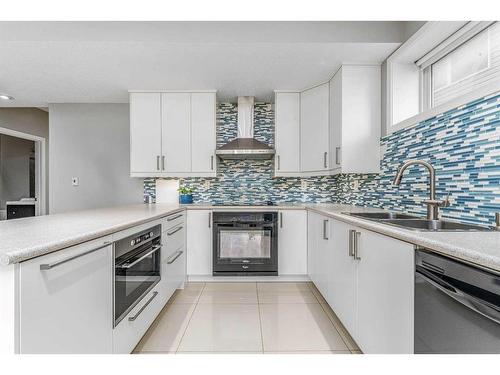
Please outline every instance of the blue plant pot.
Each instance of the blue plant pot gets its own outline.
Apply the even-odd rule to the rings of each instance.
[[[179,203],[182,204],[189,204],[193,203],[193,196],[190,194],[180,194],[179,197]]]

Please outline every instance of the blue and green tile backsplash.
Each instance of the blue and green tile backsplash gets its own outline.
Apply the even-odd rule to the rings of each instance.
[[[325,177],[295,178],[273,178],[273,160],[234,160],[218,161],[217,178],[182,178],[180,184],[195,188],[194,202],[227,203],[260,203],[270,200],[278,202],[329,202],[362,205],[425,215],[426,209],[422,201],[428,197],[428,174],[419,167],[410,168],[405,174],[402,184],[398,187],[392,186],[392,180],[399,165],[407,159],[418,158],[429,161],[436,167],[438,199],[450,194],[451,207],[442,209],[443,217],[472,222],[490,224],[494,223],[494,213],[500,210],[500,94],[497,93],[474,101],[424,121],[410,128],[393,133],[381,139],[381,145],[384,150],[380,174],[346,174]],[[217,109],[217,147],[237,137],[237,105],[230,103],[219,103]],[[255,103],[255,138],[274,147],[274,115],[271,104]],[[145,195],[155,195],[155,178],[144,179]],[[302,179],[307,183],[307,188],[301,189]],[[205,187],[205,180],[210,180],[210,188]],[[357,184],[358,190],[352,189]]]

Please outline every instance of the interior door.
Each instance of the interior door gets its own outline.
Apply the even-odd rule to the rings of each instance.
[[[162,160],[162,170],[165,172],[175,172],[179,173],[186,172],[191,172],[191,137],[190,124],[191,102],[191,94],[187,93],[161,93],[162,107],[162,149],[164,160]]]
[[[156,174],[160,173],[161,143],[161,133],[162,129],[161,124],[161,94],[157,93],[130,93],[130,167],[131,173],[151,173]]]
[[[214,154],[216,146],[215,120],[216,114],[216,98],[215,93],[191,93],[191,131],[192,163],[192,172],[214,173],[215,177],[215,159]]]
[[[329,149],[329,84],[326,83],[305,91],[301,93],[301,129],[300,133],[301,143],[301,171],[306,172],[323,171],[328,169]]]

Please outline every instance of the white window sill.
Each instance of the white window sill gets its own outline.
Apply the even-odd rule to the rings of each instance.
[[[386,132],[385,136],[389,135],[397,131],[415,126],[424,121],[448,111],[466,104],[477,99],[490,95],[498,93],[500,90],[500,78],[499,80],[470,93],[456,98],[448,102],[420,113],[397,123],[389,127]]]

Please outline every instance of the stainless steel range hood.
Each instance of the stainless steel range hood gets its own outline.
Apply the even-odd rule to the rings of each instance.
[[[254,97],[238,97],[238,135],[236,139],[217,149],[215,154],[222,159],[270,159],[275,155],[275,150],[267,145],[253,138],[254,114],[253,116]]]

